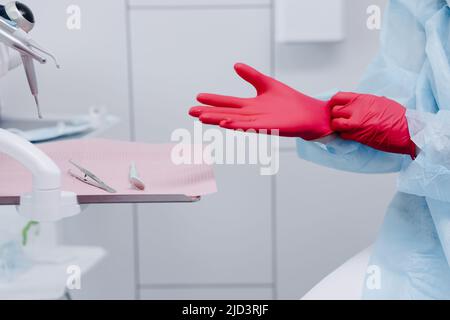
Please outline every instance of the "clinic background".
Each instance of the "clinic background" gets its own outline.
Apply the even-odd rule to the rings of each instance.
[[[350,257],[373,243],[383,218],[384,212],[395,190],[395,175],[362,175],[340,172],[305,162],[296,157],[295,139],[282,139],[280,173],[274,177],[259,176],[259,167],[239,165],[216,166],[215,171],[219,192],[194,204],[91,205],[80,215],[57,224],[54,230],[59,243],[102,246],[109,252],[104,261],[82,279],[82,290],[71,292],[74,298],[99,299],[216,299],[298,299],[324,277]],[[105,133],[103,137],[156,143],[169,142],[171,132],[178,128],[193,129],[193,119],[187,115],[188,107],[195,105],[195,95],[200,92],[216,92],[250,96],[254,91],[235,76],[232,66],[236,61],[245,62],[308,94],[318,94],[333,88],[352,90],[377,51],[379,31],[368,30],[366,8],[373,4],[384,7],[386,0],[345,0],[345,41],[333,43],[278,44],[275,40],[273,2],[268,0],[26,0],[38,19],[34,36],[58,55],[63,70],[37,66],[43,114],[85,113],[92,106],[106,106],[111,114],[121,117],[121,123]],[[35,115],[34,105],[22,70],[16,70],[1,80],[2,115]],[[74,3],[81,8],[81,30],[68,30],[66,8]]]

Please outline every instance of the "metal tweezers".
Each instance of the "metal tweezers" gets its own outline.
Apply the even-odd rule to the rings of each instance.
[[[73,177],[77,179],[82,182],[101,189],[110,193],[116,193],[116,191],[105,183],[99,178],[91,172],[88,170],[75,163],[71,160],[69,160],[69,162],[82,172],[85,176],[80,176],[74,173],[69,169],[68,173]]]

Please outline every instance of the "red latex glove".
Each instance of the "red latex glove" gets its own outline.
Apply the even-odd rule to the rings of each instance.
[[[198,106],[190,109],[189,114],[194,117],[198,117],[205,124],[219,125],[224,128],[237,130],[238,129],[247,130],[252,129],[256,130],[267,129],[269,134],[278,129],[281,136],[302,138],[306,140],[314,140],[332,134],[330,123],[330,110],[327,106],[327,102],[312,98],[301,93],[274,79],[263,74],[244,64],[236,64],[235,69],[238,75],[254,86],[257,92],[257,96],[253,98],[242,98],[210,94],[201,94],[196,98],[199,102],[209,106]]]
[[[341,92],[333,97],[330,101],[332,120],[332,127],[340,136],[343,139],[356,141],[382,151],[409,155],[414,159],[416,155],[416,147],[410,137],[407,120],[405,116],[406,108],[394,101],[387,98],[373,95]]]

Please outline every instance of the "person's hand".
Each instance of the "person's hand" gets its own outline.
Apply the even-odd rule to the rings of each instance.
[[[375,95],[340,92],[330,99],[331,115],[332,120],[331,123],[332,129],[338,133],[342,139],[356,141],[382,151],[409,155],[414,159],[416,155],[416,147],[410,136],[406,116],[406,108],[396,102],[385,97],[380,97]]]
[[[243,98],[210,94],[199,94],[197,100],[206,106],[192,107],[189,112],[191,116],[199,118],[202,123],[220,126],[227,129],[242,130],[266,130],[270,134],[275,134],[277,129],[280,136],[298,137],[308,140],[314,140],[332,134],[330,123],[330,110],[326,102],[309,97],[272,78],[267,76],[244,64],[236,64],[235,69],[238,75],[254,86],[257,92],[257,96],[253,98]]]

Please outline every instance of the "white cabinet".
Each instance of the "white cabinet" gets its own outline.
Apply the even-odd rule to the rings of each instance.
[[[72,296],[76,299],[132,299],[136,298],[135,269],[135,257],[134,252],[132,209],[132,205],[114,205],[91,205],[78,216],[64,220],[60,222],[62,238],[65,244],[84,245],[93,245],[103,247],[108,253],[99,265],[82,278],[81,290],[71,290]]]
[[[131,10],[131,34],[133,70],[134,118],[137,141],[168,142],[174,129],[181,128],[192,129],[194,120],[187,115],[188,108],[195,104],[195,95],[201,91],[209,91],[241,95],[252,95],[254,91],[235,76],[232,65],[239,60],[252,64],[266,72],[270,71],[270,8],[241,9],[237,8],[224,10],[207,8],[187,10]],[[269,285],[272,281],[271,214],[271,199],[270,178],[260,176],[257,168],[229,165],[216,167],[216,175],[219,190],[217,194],[205,197],[200,203],[182,204],[141,205],[138,209],[140,277],[140,284],[210,284],[235,284],[239,287],[257,284]]]
[[[216,176],[219,186],[219,192],[215,195],[204,197],[201,202],[190,204],[177,204],[145,205],[139,206],[139,235],[140,283],[145,284],[210,284],[236,284],[241,286],[259,284],[268,284],[272,283],[271,215],[270,178],[258,176],[258,171],[245,166],[217,167]]]
[[[395,175],[368,175],[348,173],[322,167],[299,159],[294,152],[285,152],[281,158],[280,169],[276,184],[277,222],[277,285],[278,299],[298,299],[328,274],[355,254],[373,243],[387,207],[395,191]]]

